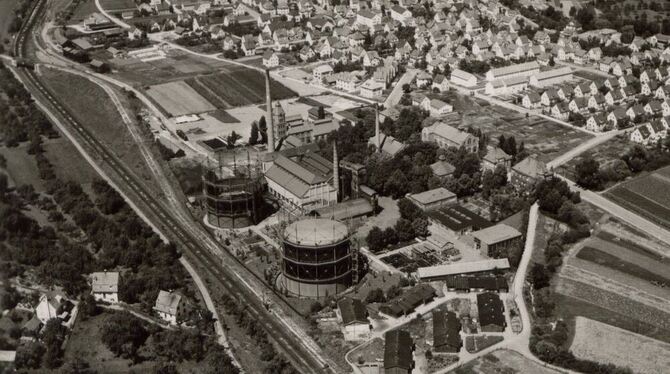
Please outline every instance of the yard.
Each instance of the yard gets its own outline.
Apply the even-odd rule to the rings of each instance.
[[[103,9],[110,11],[121,11],[125,10],[136,9],[137,7],[134,1],[130,0],[100,0],[101,5]]]
[[[19,186],[24,184],[28,184],[33,186],[37,192],[44,191],[45,187],[43,182],[39,176],[39,171],[32,155],[27,154],[28,143],[16,147],[10,148],[0,147],[0,153],[4,156],[7,161],[7,172],[11,181],[13,181],[15,186]]]
[[[604,363],[611,363],[618,366],[631,368],[635,373],[658,373],[659,368],[670,368],[670,344],[659,341],[593,320],[577,316],[575,328],[576,332],[570,350],[578,358]]]
[[[15,16],[13,11],[15,6],[18,2],[18,0],[0,0],[0,45],[4,45],[7,50],[10,46],[4,44],[5,37],[7,37],[7,33],[9,26]]]
[[[522,141],[526,149],[532,153],[536,153],[542,161],[547,162],[564,153],[566,149],[573,148],[592,137],[592,136],[575,129],[535,116],[531,116],[527,118],[523,115],[511,110],[493,105],[484,106],[475,101],[469,101],[468,105],[472,104],[472,109],[463,112],[459,127],[464,128],[471,127],[480,129],[489,136],[491,145],[495,145],[498,137],[502,135],[515,137],[518,145]]]
[[[569,179],[575,181],[575,165],[581,160],[588,156],[592,157],[602,165],[605,165],[614,160],[618,159],[632,146],[627,136],[622,134],[614,137],[608,141],[598,145],[595,147],[572,159],[558,168],[558,172]]]

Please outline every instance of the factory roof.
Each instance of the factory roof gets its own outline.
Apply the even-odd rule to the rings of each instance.
[[[345,224],[337,221],[323,218],[310,218],[291,223],[284,231],[284,236],[287,241],[296,244],[312,246],[332,244],[340,241],[346,238],[349,233],[348,229]]]
[[[282,154],[276,155],[273,166],[266,172],[266,178],[270,179],[285,188],[297,197],[303,197],[309,190],[311,186],[326,182],[332,178],[332,166],[330,162],[317,154],[313,152],[308,152],[290,159]]]
[[[479,322],[482,327],[490,325],[494,325],[502,327],[506,326],[503,302],[497,294],[489,292],[485,292],[477,295],[477,306],[479,313]]]
[[[535,61],[528,62],[519,64],[515,64],[503,67],[490,69],[486,74],[490,73],[494,77],[501,77],[512,74],[524,72],[536,69],[539,69],[539,64]]]
[[[441,201],[455,198],[457,195],[443,187],[439,187],[434,189],[415,194],[410,194],[409,198],[421,204],[430,204]]]
[[[498,224],[472,233],[473,236],[478,239],[482,242],[488,245],[499,243],[507,240],[519,237],[522,235],[518,230],[505,224]]]
[[[462,341],[459,333],[461,328],[461,325],[455,313],[450,311],[445,313],[443,310],[437,310],[432,313],[433,321],[433,345],[437,351],[443,351],[446,346],[450,347],[452,351],[458,351],[462,345]]]
[[[417,273],[420,279],[425,279],[443,277],[460,274],[474,273],[494,270],[495,269],[506,269],[510,268],[508,258],[504,258],[500,259],[491,259],[479,261],[466,262],[453,264],[424,267],[418,268]]]
[[[458,205],[445,207],[426,213],[431,220],[435,221],[453,231],[459,231],[470,228],[477,230],[491,226],[491,222],[462,206]]]

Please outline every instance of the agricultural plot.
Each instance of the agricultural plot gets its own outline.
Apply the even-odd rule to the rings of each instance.
[[[101,5],[103,9],[110,11],[120,11],[133,10],[137,8],[135,2],[131,0],[100,0]]]
[[[152,86],[147,90],[148,95],[154,100],[167,112],[173,116],[177,116],[196,113],[201,113],[215,110],[216,107],[199,94],[193,88],[183,81],[179,81]]]
[[[214,95],[229,106],[221,108],[235,107],[261,103],[265,102],[265,78],[260,72],[248,69],[240,70],[236,69],[228,72],[202,76],[197,78],[197,84],[192,88],[202,91],[204,87]],[[296,96],[296,93],[280,83],[272,79],[271,83],[272,95],[274,100],[281,100]],[[190,79],[189,84],[195,82]]]
[[[628,367],[636,373],[658,373],[660,368],[670,368],[670,344],[665,343],[587,318],[577,317],[575,323],[575,335],[570,350],[578,358],[604,363],[610,363],[623,367]]]
[[[500,349],[481,357],[453,370],[452,373],[457,374],[511,374],[522,373],[545,374],[558,374],[559,372],[539,364],[528,359],[516,352],[504,349]]]
[[[663,226],[670,227],[670,184],[669,167],[635,179],[619,186],[608,192],[607,196],[618,202],[626,207]]]
[[[597,263],[598,264],[633,276],[659,285],[670,285],[670,267],[652,260],[643,258],[634,254],[623,251],[618,251],[612,248],[608,248],[608,252],[592,247],[585,247],[577,253],[577,258]]]
[[[628,297],[596,287],[590,284],[575,281],[571,279],[560,277],[557,292],[561,295],[567,296],[578,301],[575,305],[568,300],[563,300],[559,297],[556,303],[559,316],[566,319],[571,319],[577,316],[582,316],[593,319],[645,335],[665,341],[670,341],[670,314],[662,310],[635,301]]]
[[[608,141],[598,145],[592,148],[588,151],[572,159],[558,168],[558,172],[569,179],[575,181],[575,166],[588,155],[603,165],[607,165],[614,160],[620,159],[621,155],[625,153],[631,146],[631,142],[626,135],[622,134],[615,137]]]

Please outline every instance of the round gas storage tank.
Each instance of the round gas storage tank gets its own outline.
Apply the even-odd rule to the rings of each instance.
[[[313,247],[325,246],[345,240],[349,236],[349,231],[345,224],[337,221],[323,218],[315,218],[311,219],[305,219],[291,223],[284,231],[284,241],[301,246],[315,246]]]

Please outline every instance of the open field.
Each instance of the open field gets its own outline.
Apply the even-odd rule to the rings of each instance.
[[[19,0],[0,0],[0,43],[4,44],[4,39],[7,35],[8,28],[13,19],[14,14],[13,12],[14,8],[18,1]],[[9,44],[4,47],[9,47]]]
[[[168,83],[152,86],[147,90],[147,94],[154,100],[167,112],[173,116],[206,112],[215,110],[217,108],[199,94],[190,86],[183,81]]]
[[[223,103],[224,107],[219,109],[225,109],[229,107],[234,107],[265,102],[265,77],[258,71],[247,69],[232,69],[230,72],[201,76],[188,82],[197,92],[206,91],[208,95],[216,95]],[[276,81],[272,79],[271,83],[272,95],[274,100],[281,100],[296,96],[295,92]]]
[[[652,221],[663,226],[670,227],[670,176],[668,176],[670,168],[664,168],[637,178],[622,184],[607,192],[606,196]]]
[[[77,149],[65,138],[62,137],[58,139],[45,142],[44,147],[47,156],[49,160],[54,166],[54,170],[57,176],[64,180],[70,180],[82,184],[88,184],[92,183],[94,179],[98,178],[98,174],[81,155]]]
[[[28,144],[24,144],[17,147],[10,148],[0,147],[0,153],[7,159],[7,172],[11,181],[13,181],[15,186],[19,186],[25,184],[29,184],[33,186],[37,192],[44,191],[45,187],[39,176],[39,171],[34,160],[34,156],[27,153]]]
[[[513,351],[502,349],[490,353],[450,372],[456,374],[497,374],[501,373],[510,374],[514,374],[518,373],[523,374],[527,373],[540,374],[558,374],[559,372],[536,363]]]
[[[109,146],[122,161],[135,173],[149,183],[152,179],[150,172],[142,156],[139,148],[132,138],[116,107],[107,94],[101,87],[85,78],[77,75],[57,70],[45,68],[40,70],[47,84],[48,89],[56,96],[61,98],[64,105],[81,124],[89,130],[101,141]],[[125,109],[129,107],[126,97],[121,92],[115,91]],[[129,117],[134,118],[133,113],[129,111]]]
[[[470,108],[463,113],[463,118],[457,123],[451,124],[464,128],[471,127],[480,129],[489,136],[493,145],[497,143],[495,139],[502,135],[515,137],[518,145],[521,141],[531,153],[537,153],[539,158],[546,162],[565,152],[566,149],[573,148],[592,137],[592,136],[575,129],[567,127],[539,117],[533,116],[528,118],[514,111],[493,105],[482,106],[478,101],[469,101],[463,104]]]
[[[670,343],[670,315],[663,311],[632,300],[624,296],[595,287],[589,284],[575,281],[561,277],[557,289],[556,308],[558,317],[573,321],[575,316],[582,316],[619,327],[624,329]]]
[[[659,341],[593,320],[577,316],[575,328],[576,332],[570,349],[576,357],[603,363],[611,363],[618,366],[631,368],[635,373],[660,373],[663,369],[670,367],[670,344]]]
[[[96,5],[94,0],[82,0],[76,7],[71,18],[69,22],[73,24],[81,22],[93,13],[98,12]]]

